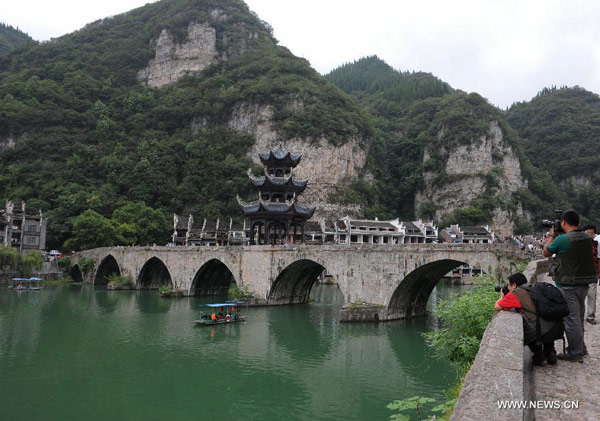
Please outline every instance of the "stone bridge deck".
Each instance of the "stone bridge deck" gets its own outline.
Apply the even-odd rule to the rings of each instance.
[[[78,253],[72,260],[74,278],[84,278],[80,269],[82,258],[93,259],[93,270],[85,275],[86,280],[96,284],[104,284],[112,273],[131,277],[137,289],[154,289],[168,284],[188,295],[217,295],[226,293],[233,281],[249,290],[260,304],[271,305],[292,304],[308,302],[311,287],[324,270],[334,276],[347,304],[361,302],[368,303],[379,309],[372,318],[376,320],[387,320],[415,316],[424,314],[430,293],[441,278],[453,269],[465,264],[487,273],[505,274],[524,258],[517,249],[506,245],[478,244],[405,244],[392,246],[374,245],[311,245],[279,246],[191,247],[118,247],[94,249]]]

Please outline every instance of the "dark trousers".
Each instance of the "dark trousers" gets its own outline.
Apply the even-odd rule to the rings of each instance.
[[[543,362],[545,358],[547,358],[551,351],[552,352],[556,353],[555,347],[554,345],[554,341],[550,341],[552,342],[547,342],[542,344],[538,342],[529,343],[528,346],[534,355],[533,357],[534,361]]]

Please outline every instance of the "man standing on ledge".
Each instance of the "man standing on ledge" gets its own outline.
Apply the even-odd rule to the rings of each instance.
[[[566,334],[569,346],[567,354],[560,354],[556,357],[561,360],[583,362],[583,357],[586,353],[584,341],[584,326],[585,302],[589,284],[596,282],[596,276],[593,259],[592,240],[587,234],[579,229],[579,215],[573,210],[567,210],[561,214],[560,226],[565,233],[557,236],[553,226],[549,234],[548,240],[543,249],[544,256],[549,257],[555,254],[556,269],[553,274],[553,280],[564,296],[570,311],[569,315],[564,319]]]

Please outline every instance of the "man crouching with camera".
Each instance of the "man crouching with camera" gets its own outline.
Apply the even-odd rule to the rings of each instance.
[[[557,363],[557,354],[554,345],[554,341],[562,337],[563,331],[562,323],[558,322],[553,322],[540,318],[540,335],[538,338],[537,325],[538,320],[535,304],[529,292],[520,287],[528,282],[526,278],[522,273],[514,273],[508,277],[508,285],[501,289],[501,297],[495,304],[494,308],[496,311],[513,309],[521,314],[523,318],[524,340],[524,344],[528,346],[533,353],[532,363],[535,365],[543,365],[545,359],[550,366]]]

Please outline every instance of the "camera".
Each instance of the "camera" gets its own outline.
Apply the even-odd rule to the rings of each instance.
[[[558,235],[559,234],[564,234],[564,231],[563,231],[560,223],[561,221],[562,210],[554,210],[555,218],[554,220],[542,220],[542,226],[545,228],[554,228],[554,232]]]
[[[496,285],[494,288],[495,291],[498,292],[502,291],[505,297],[508,294],[509,290],[508,286],[506,285]]]

